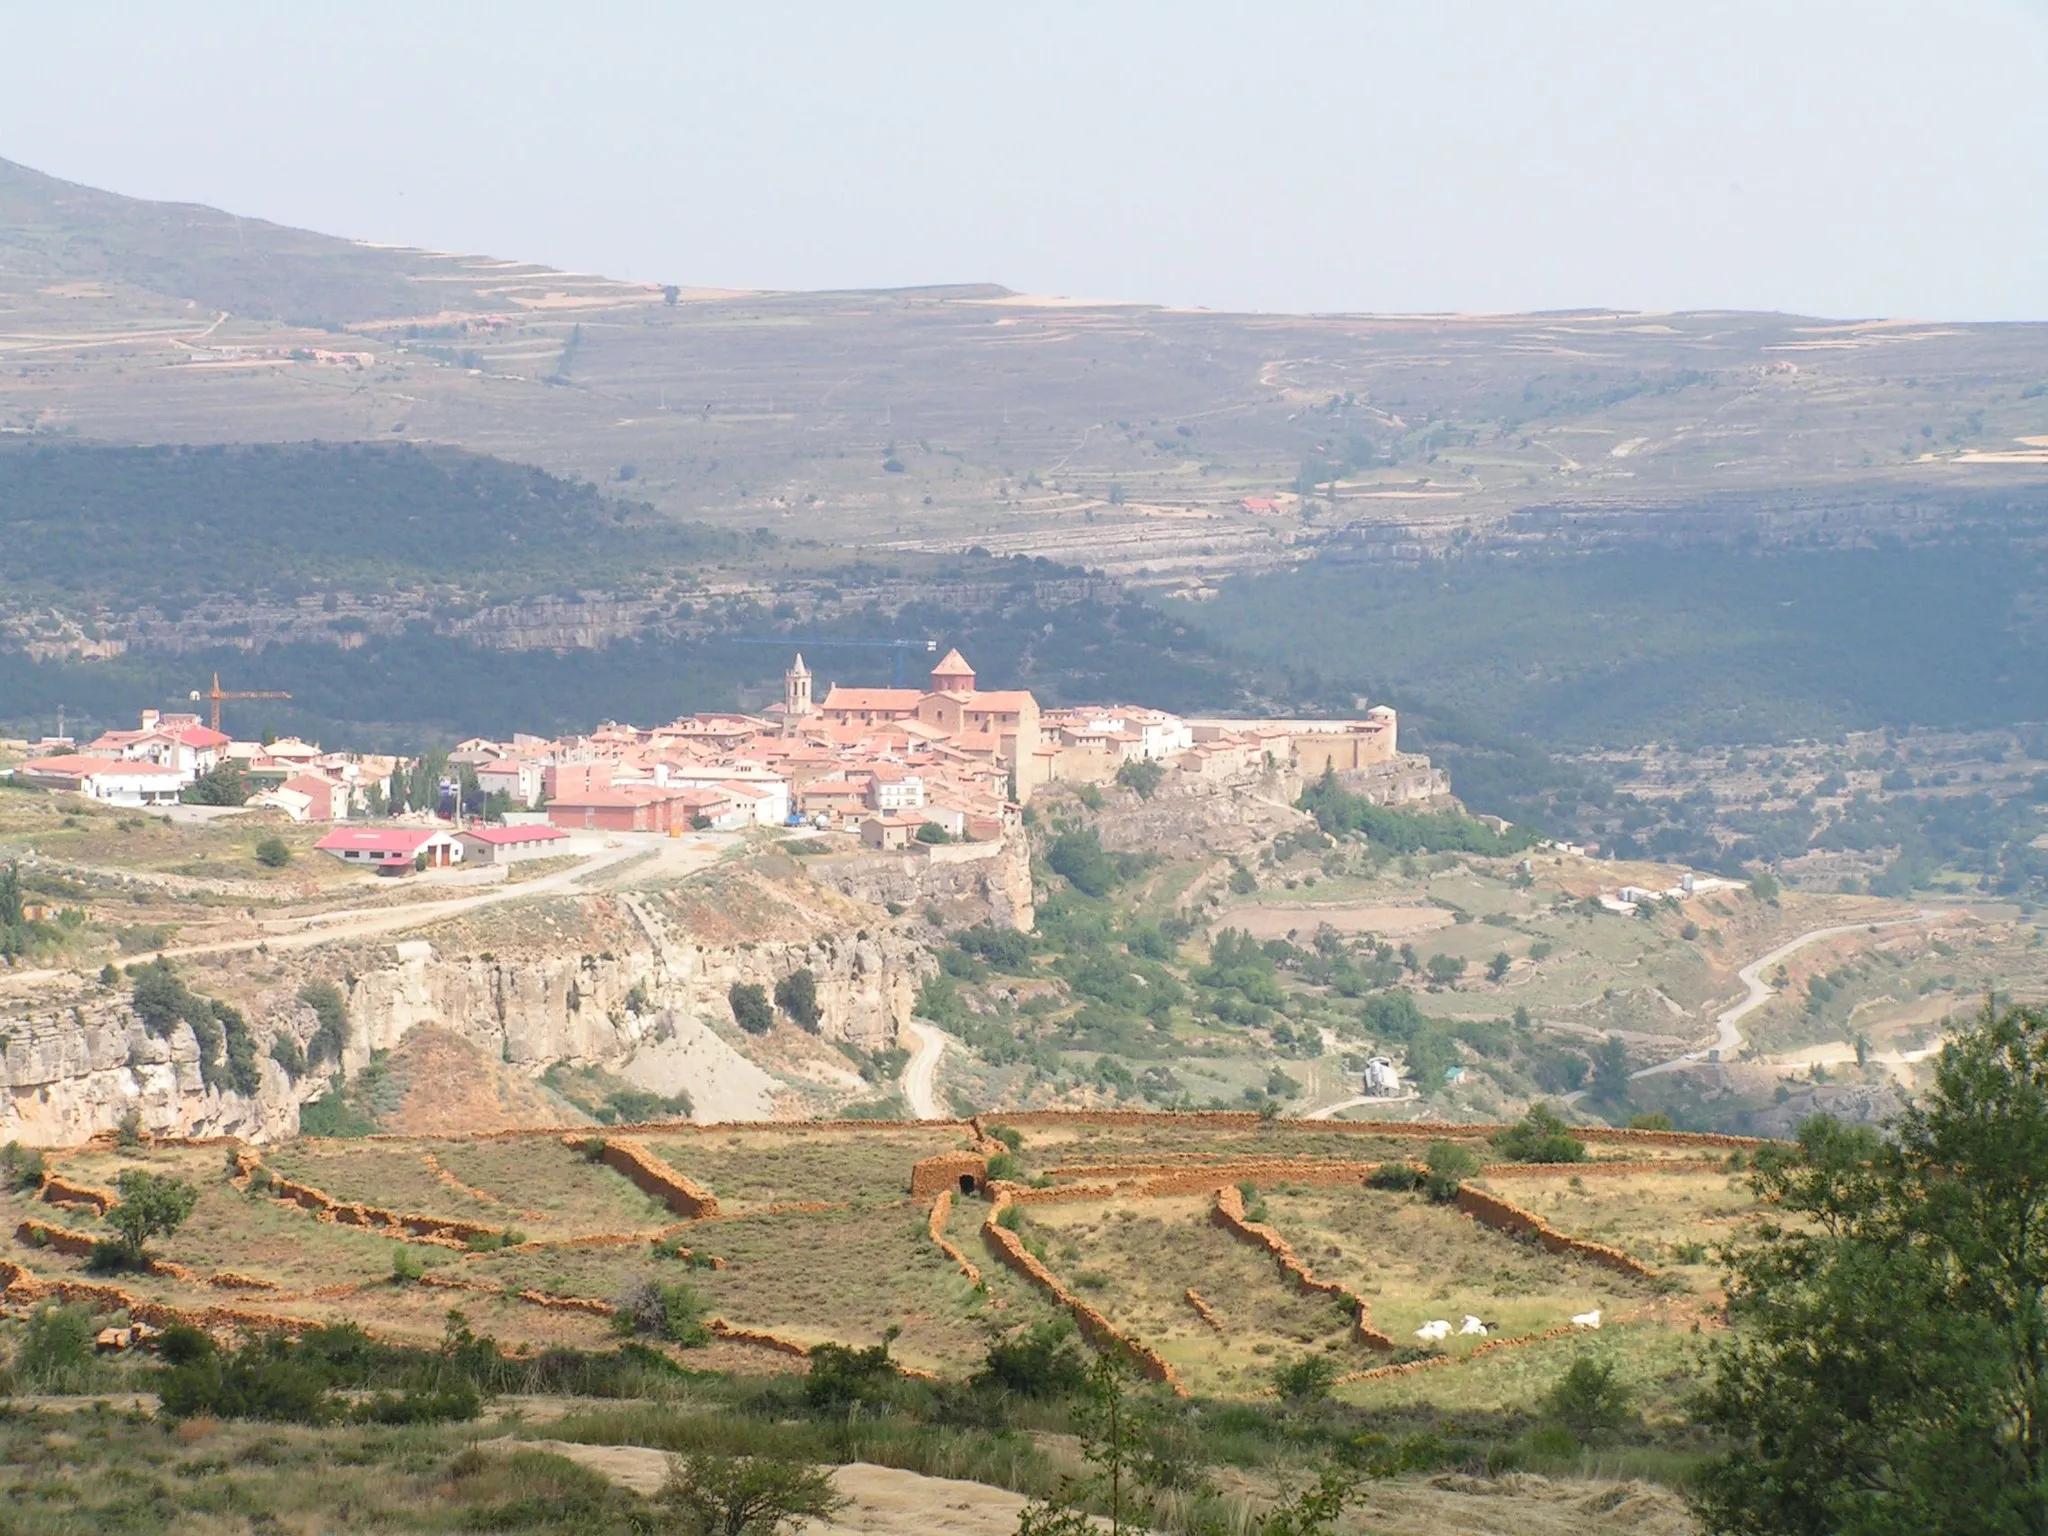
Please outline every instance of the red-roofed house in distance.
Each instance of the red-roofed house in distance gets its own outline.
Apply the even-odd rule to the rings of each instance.
[[[398,874],[418,867],[422,855],[428,868],[446,868],[464,862],[465,848],[454,833],[443,827],[341,826],[326,834],[314,847],[347,863],[377,869],[379,873]]]

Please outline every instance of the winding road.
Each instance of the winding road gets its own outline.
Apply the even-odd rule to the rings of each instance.
[[[930,1120],[949,1118],[937,1103],[935,1092],[936,1069],[950,1038],[933,1025],[913,1019],[905,1027],[916,1042],[916,1048],[904,1069],[900,1081],[902,1092],[911,1114],[915,1119]]]
[[[1719,1060],[1730,1060],[1740,1049],[1744,1039],[1737,1024],[1774,995],[1776,990],[1762,980],[1763,973],[1812,943],[1849,933],[1911,925],[1937,919],[1944,914],[1924,909],[1911,917],[1834,925],[1803,933],[1742,968],[1737,975],[1747,991],[1744,999],[1719,1014],[1714,1021],[1717,1037],[1714,1045],[1646,1067],[1631,1074],[1632,1080],[1670,1072],[1713,1056]]]

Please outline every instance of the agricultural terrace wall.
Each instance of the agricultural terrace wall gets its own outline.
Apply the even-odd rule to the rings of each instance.
[[[1270,1252],[1283,1273],[1305,1292],[1333,1297],[1352,1309],[1355,1338],[1375,1348],[1390,1351],[1397,1347],[1394,1340],[1370,1325],[1370,1309],[1366,1299],[1338,1283],[1320,1279],[1298,1257],[1288,1242],[1273,1227],[1249,1220],[1240,1190],[1231,1184],[1215,1190],[1212,1220],[1227,1231]]]
[[[1187,1287],[1184,1292],[1184,1298],[1189,1306],[1204,1323],[1219,1334],[1226,1333],[1225,1326],[1209,1304],[1193,1287]]]
[[[1569,1236],[1552,1227],[1539,1216],[1488,1193],[1463,1184],[1456,1195],[1457,1205],[1478,1221],[1511,1236],[1529,1232],[1546,1251],[1561,1254],[1573,1254],[1604,1267],[1643,1278],[1654,1278],[1658,1271],[1618,1249]]]
[[[97,1215],[103,1215],[120,1201],[117,1193],[103,1188],[73,1182],[53,1171],[44,1173],[39,1191],[39,1197],[44,1203],[66,1208],[78,1207],[89,1208]]]
[[[478,1241],[501,1241],[504,1234],[501,1228],[449,1218],[391,1211],[361,1202],[339,1201],[321,1189],[266,1170],[270,1179],[270,1188],[276,1197],[312,1212],[316,1218],[344,1225],[401,1232],[413,1241],[465,1250]],[[254,1171],[245,1155],[238,1155],[237,1164],[253,1176]]]
[[[1022,1128],[1070,1126],[1253,1129],[1269,1124],[1253,1111],[1192,1111],[1048,1110],[991,1111],[978,1118],[987,1124]],[[1511,1128],[1504,1123],[1455,1123],[1391,1121],[1290,1120],[1278,1123],[1276,1134],[1298,1129],[1397,1139],[1434,1140],[1490,1139]],[[1712,1133],[1640,1130],[1595,1126],[1572,1127],[1572,1134],[1586,1141],[1604,1144],[1745,1150],[1768,1144],[1767,1139]]]
[[[1149,1379],[1166,1385],[1178,1396],[1188,1395],[1173,1366],[1160,1355],[1117,1329],[1107,1316],[1072,1293],[1036,1256],[1030,1253],[1019,1236],[1000,1224],[1000,1217],[1012,1202],[1006,1189],[999,1193],[982,1227],[983,1237],[1007,1266],[1027,1278],[1070,1312],[1084,1338],[1098,1349],[1122,1353]]]
[[[600,1140],[601,1151],[597,1160],[620,1173],[642,1191],[665,1202],[675,1214],[688,1220],[717,1217],[720,1203],[714,1193],[686,1177],[655,1155],[636,1145],[606,1138]],[[563,1138],[565,1144],[580,1151],[590,1138],[571,1136]]]
[[[1638,1174],[1717,1173],[1727,1172],[1727,1165],[1720,1159],[1666,1159],[1662,1160],[1615,1160],[1574,1163],[1499,1163],[1483,1165],[1478,1176],[1491,1178],[1504,1177],[1569,1175],[1621,1176]]]
[[[948,1187],[940,1189],[934,1201],[928,1220],[928,1234],[936,1246],[954,1262],[971,1285],[979,1288],[983,1283],[982,1271],[944,1234],[953,1202],[953,1190]]]

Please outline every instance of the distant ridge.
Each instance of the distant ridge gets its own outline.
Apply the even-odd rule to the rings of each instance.
[[[137,199],[56,178],[0,158],[0,263],[23,276],[117,284],[253,319],[332,328],[355,322],[502,308],[507,281],[531,282],[549,269],[389,246],[375,246],[228,213],[205,205]],[[564,277],[564,282],[581,288],[591,280]]]

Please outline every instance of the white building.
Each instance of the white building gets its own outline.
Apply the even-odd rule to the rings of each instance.
[[[1397,1097],[1402,1090],[1399,1072],[1391,1060],[1383,1057],[1374,1057],[1367,1061],[1364,1077],[1364,1089],[1367,1094],[1382,1097]]]
[[[189,779],[184,769],[145,761],[71,754],[29,760],[15,771],[24,781],[46,789],[71,791],[109,804],[136,808],[176,804]]]

